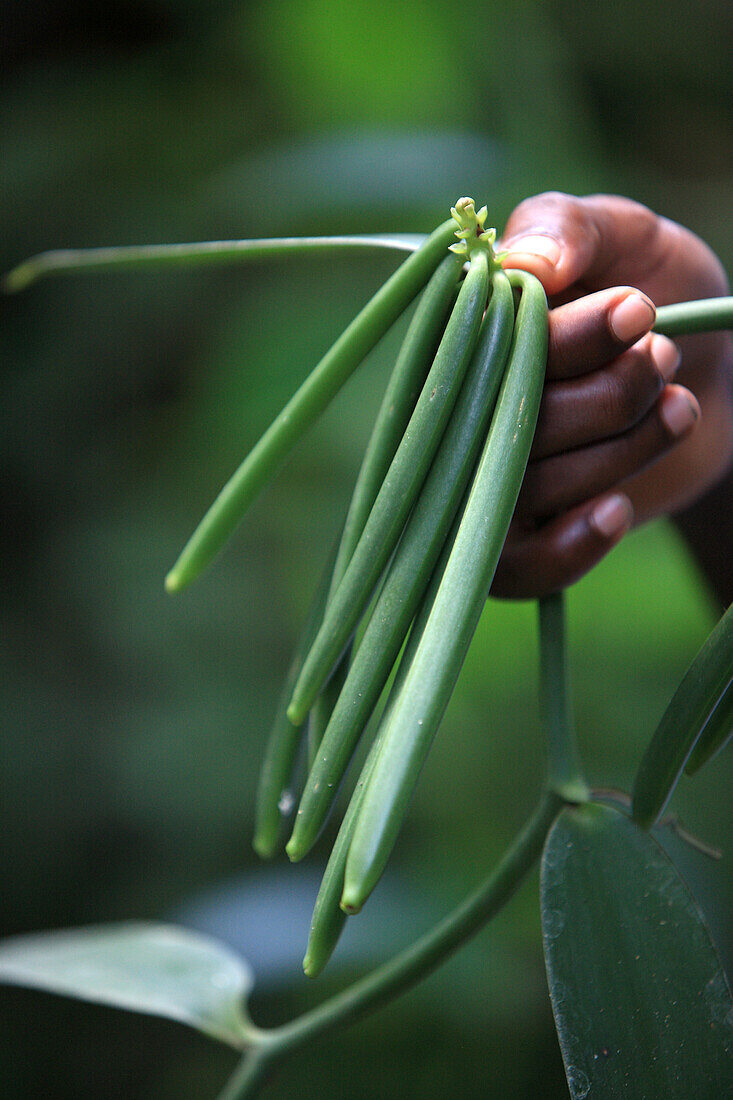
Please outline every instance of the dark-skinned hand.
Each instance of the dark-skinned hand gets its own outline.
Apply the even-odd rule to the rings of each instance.
[[[656,305],[728,294],[726,275],[714,253],[693,233],[628,199],[604,194],[581,198],[549,192],[522,202],[510,216],[500,247],[509,251],[505,266],[532,271],[544,285],[551,306],[547,379],[530,464],[492,588],[492,595],[514,598],[537,597],[569,585],[596,564],[635,523],[688,506],[725,474],[733,456],[733,360],[729,335],[718,333],[671,339],[652,333]]]

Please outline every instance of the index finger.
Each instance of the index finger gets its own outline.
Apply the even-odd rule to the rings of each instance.
[[[634,344],[652,328],[656,314],[654,306],[649,298],[634,288],[626,286],[600,291],[551,309],[549,316],[549,341],[547,370],[549,378],[568,378],[594,371],[604,366]]]

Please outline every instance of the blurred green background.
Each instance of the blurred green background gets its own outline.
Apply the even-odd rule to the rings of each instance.
[[[256,1017],[279,1021],[411,939],[460,898],[490,868],[536,799],[543,767],[536,700],[534,606],[490,602],[383,885],[318,984],[309,984],[299,969],[328,836],[304,865],[259,865],[249,846],[257,769],[281,678],[325,554],[334,536],[400,332],[392,332],[288,463],[214,568],[189,593],[166,599],[161,580],[210,499],[312,364],[395,265],[386,258],[58,280],[1,302],[4,379],[2,677],[6,712],[0,814],[3,934],[131,917],[177,920],[222,935],[248,955],[257,971]],[[487,2],[471,13],[446,3],[309,0],[36,0],[2,0],[1,248],[4,271],[30,253],[54,247],[326,232],[429,231],[459,194],[475,194],[500,227],[517,201],[544,188],[625,192],[698,231],[733,267],[731,7],[721,0],[576,5],[566,0]],[[544,982],[534,881],[490,928],[422,987],[376,1017],[298,1056],[266,1091],[266,1097],[561,1097],[567,1095]],[[662,522],[633,534],[569,596],[579,735],[592,782],[629,788],[636,763],[681,674],[715,619],[713,606],[678,537]],[[212,1099],[233,1065],[232,1054],[177,1026],[16,990],[0,990],[0,1078],[4,1098]],[[717,865],[667,837],[730,964],[733,855],[730,752],[678,791],[674,807],[690,829],[726,851]]]

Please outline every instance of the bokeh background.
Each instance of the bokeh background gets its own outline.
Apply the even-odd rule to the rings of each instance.
[[[0,808],[1,923],[4,934],[132,917],[175,920],[222,935],[247,953],[258,975],[253,1011],[261,1023],[282,1020],[404,944],[461,898],[492,865],[537,798],[543,764],[536,705],[535,610],[531,604],[489,604],[384,883],[317,986],[299,971],[311,909],[333,831],[304,865],[259,865],[250,847],[258,763],[291,647],[343,509],[400,330],[391,333],[288,462],[211,572],[176,600],[165,597],[161,580],[209,500],[322,351],[395,265],[385,257],[50,281],[2,303],[3,402],[2,797]],[[733,266],[731,9],[726,0],[593,4],[490,0],[469,12],[449,3],[306,0],[2,0],[1,64],[0,251],[4,271],[30,253],[55,247],[327,232],[429,231],[460,193],[487,202],[499,227],[521,197],[549,188],[624,192],[695,229]],[[567,1095],[544,982],[534,879],[500,918],[432,979],[375,1018],[298,1055],[264,1094],[268,1097],[560,1097]],[[570,595],[571,646],[580,741],[592,782],[629,788],[636,763],[681,674],[715,619],[714,605],[673,528],[658,522],[632,535]],[[16,990],[0,990],[0,1079],[4,1098],[212,1099],[233,1067],[232,1053],[175,1025]],[[731,753],[679,788],[674,807],[689,828],[726,851],[718,864],[665,837],[700,899],[723,954],[732,960]]]

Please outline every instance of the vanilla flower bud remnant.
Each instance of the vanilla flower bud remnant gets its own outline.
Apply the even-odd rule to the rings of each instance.
[[[486,205],[476,213],[474,200],[469,197],[461,197],[451,209],[451,216],[459,227],[454,233],[460,241],[449,246],[450,250],[469,259],[479,250],[487,252],[491,273],[500,268],[502,259],[509,253],[495,253],[493,248],[497,232],[495,228],[484,229],[488,211]]]

